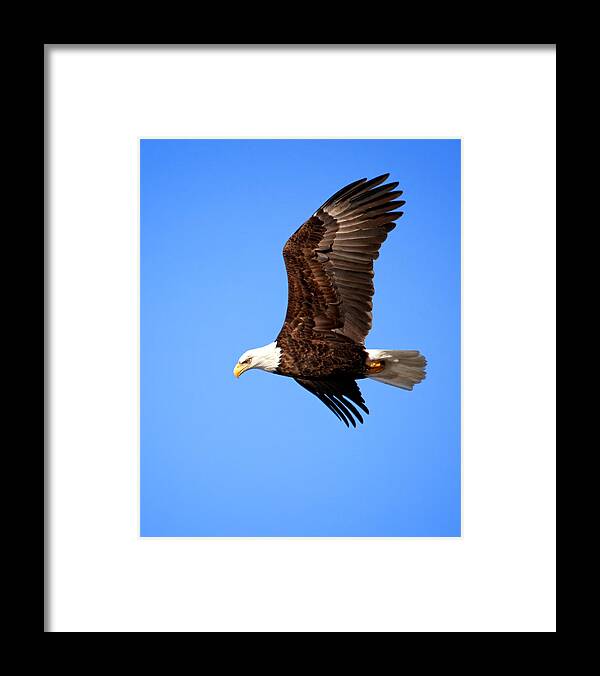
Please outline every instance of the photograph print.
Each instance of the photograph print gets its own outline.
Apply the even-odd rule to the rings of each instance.
[[[155,139],[140,139],[140,535],[146,537],[461,537],[461,139]]]

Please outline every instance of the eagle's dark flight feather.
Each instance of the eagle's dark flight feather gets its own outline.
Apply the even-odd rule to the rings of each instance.
[[[353,415],[362,423],[364,422],[362,416],[352,402],[361,408],[365,413],[369,413],[356,381],[351,377],[346,378],[338,377],[338,378],[320,381],[295,378],[296,382],[313,394],[314,394],[348,426],[348,421],[356,428],[356,424],[352,416]]]

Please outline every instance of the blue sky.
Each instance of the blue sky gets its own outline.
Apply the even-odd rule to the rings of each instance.
[[[460,140],[168,140],[141,140],[141,536],[459,536],[460,524]],[[428,358],[427,378],[410,393],[369,380],[358,381],[371,413],[357,429],[348,429],[320,402],[290,379],[251,369],[237,381],[231,372],[241,352],[273,341],[281,328],[287,304],[287,283],[281,251],[288,237],[333,193],[350,181],[389,172],[404,191],[404,215],[383,245],[375,267],[374,326],[365,343],[369,348],[418,349]]]

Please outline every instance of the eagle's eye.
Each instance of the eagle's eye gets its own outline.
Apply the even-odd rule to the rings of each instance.
[[[250,358],[249,356],[248,358],[241,362],[241,364],[249,364],[252,360],[251,356]]]

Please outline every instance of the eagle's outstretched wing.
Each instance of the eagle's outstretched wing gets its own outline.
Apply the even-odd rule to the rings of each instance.
[[[356,427],[355,417],[363,424],[363,417],[356,407],[357,406],[368,414],[369,412],[356,381],[350,377],[337,377],[320,380],[312,380],[295,378],[296,382],[316,396],[347,426],[351,424]]]
[[[288,304],[284,327],[292,336],[310,339],[317,336],[338,339],[343,336],[361,345],[372,326],[373,260],[379,256],[379,248],[403,212],[394,210],[403,205],[404,201],[394,201],[403,191],[394,191],[398,183],[381,184],[388,178],[389,173],[370,180],[361,179],[348,185],[329,198],[288,240],[283,250],[288,279]]]

